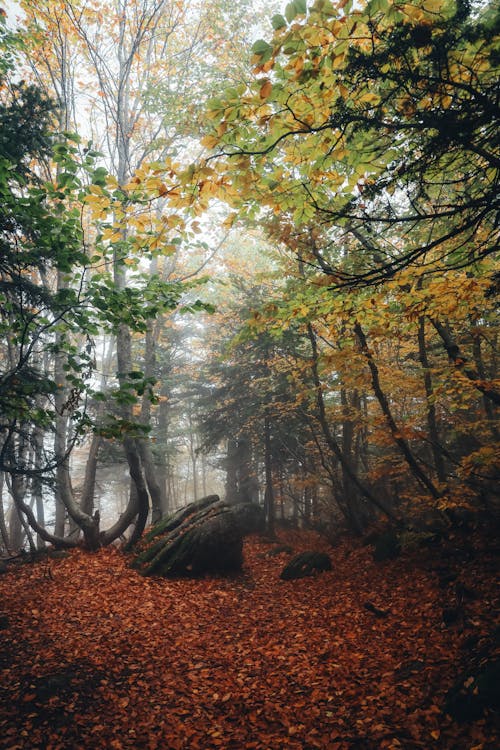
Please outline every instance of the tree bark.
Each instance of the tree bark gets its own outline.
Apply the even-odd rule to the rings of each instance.
[[[102,442],[101,436],[95,433],[92,438],[86,463],[84,480],[83,485],[83,491],[80,505],[83,512],[88,515],[92,515],[94,508],[94,502],[96,478],[98,462],[99,452]]]
[[[4,547],[7,552],[10,552],[10,542],[6,527],[3,499],[4,477],[4,473],[0,471],[0,534]]]
[[[402,437],[392,414],[388,400],[381,386],[378,369],[368,345],[366,337],[360,323],[356,322],[354,330],[359,342],[361,350],[367,362],[370,371],[373,390],[385,417],[390,431],[395,443],[399,448],[412,473],[421,485],[427,489],[434,499],[439,499],[441,494],[430,479],[422,469],[416,460],[406,440]]]
[[[316,338],[312,325],[308,322],[307,331],[312,353],[311,367],[316,397],[316,402],[318,417],[325,439],[329,448],[355,486],[356,486],[362,495],[385,515],[399,525],[400,521],[396,515],[379,500],[377,499],[357,476],[348,459],[344,455],[328,424],[323,396],[323,390],[319,376],[318,365],[318,352]]]
[[[264,424],[265,450],[265,483],[264,504],[266,520],[266,529],[269,536],[275,537],[275,502],[273,482],[272,450],[271,435],[271,421],[269,407],[265,407]]]
[[[485,398],[497,405],[500,405],[500,392],[491,385],[481,379],[478,372],[467,365],[468,360],[463,353],[451,333],[447,326],[432,318],[430,318],[432,324],[438,333],[441,339],[450,361],[457,368],[469,379],[476,389],[482,393]]]
[[[443,485],[446,481],[446,475],[443,457],[441,450],[434,398],[434,392],[427,351],[425,332],[425,318],[421,317],[419,322],[418,335],[419,357],[423,372],[424,382],[427,404],[427,423],[432,454],[437,477],[439,482]]]

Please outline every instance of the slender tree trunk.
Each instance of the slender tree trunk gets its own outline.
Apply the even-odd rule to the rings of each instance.
[[[438,333],[441,339],[450,361],[458,369],[469,379],[476,389],[482,393],[484,398],[496,405],[500,405],[500,392],[491,384],[483,382],[478,373],[467,364],[468,360],[454,339],[451,332],[448,327],[442,324],[437,320],[430,318],[432,324]]]
[[[498,441],[499,434],[496,409],[492,400],[483,393],[483,405],[488,422],[489,427],[493,438]],[[476,332],[473,336],[473,354],[478,374],[482,381],[486,381],[488,378],[484,364],[481,347],[481,338]],[[494,376],[497,374],[493,371]]]
[[[384,503],[377,499],[357,476],[347,457],[343,453],[329,426],[326,413],[323,396],[323,390],[319,376],[318,365],[318,352],[316,338],[312,325],[308,322],[307,330],[312,352],[311,366],[313,381],[315,388],[318,419],[327,444],[329,448],[354,485],[367,500],[381,511],[385,515],[399,525],[400,521],[397,517]]]
[[[237,454],[238,450],[236,438],[229,438],[227,442],[225,465],[226,472],[225,491],[225,497],[227,502],[237,502],[238,489],[237,470]]]
[[[205,497],[208,495],[207,486],[207,467],[205,453],[201,453],[201,464],[202,486],[202,496]]]
[[[146,525],[149,513],[149,498],[146,485],[144,480],[140,458],[140,452],[136,442],[131,438],[125,438],[124,443],[131,479],[134,483],[137,500],[137,505],[138,511],[136,523],[133,532],[127,545],[128,549],[132,548],[135,543],[140,539]]]
[[[32,493],[35,503],[36,515],[37,521],[41,526],[45,526],[45,512],[43,498],[43,487],[40,475],[35,475],[32,480]],[[43,456],[43,441],[44,437],[42,429],[36,429],[34,439],[35,461],[35,469],[41,467]],[[42,548],[46,545],[38,533],[37,542],[37,547]]]
[[[443,456],[441,450],[434,398],[434,392],[429,362],[427,354],[427,350],[425,332],[425,318],[421,317],[419,323],[418,336],[419,358],[423,371],[424,382],[427,404],[427,422],[432,454],[437,477],[440,484],[445,484],[446,480],[446,475]]]
[[[193,501],[198,500],[198,464],[196,446],[196,434],[193,423],[190,407],[189,407],[188,416],[188,437],[189,455],[191,464],[192,476],[192,481]]]
[[[268,407],[265,410],[264,425],[265,447],[265,484],[264,503],[266,522],[266,529],[269,536],[275,537],[275,503],[273,483],[272,458],[271,429],[271,420]]]
[[[68,462],[64,461],[67,448],[68,415],[64,411],[67,399],[66,376],[64,368],[66,357],[62,347],[62,333],[56,332],[56,352],[54,356],[54,379],[57,386],[54,402],[56,413],[54,443],[54,453],[58,464],[56,470],[56,481],[54,489],[55,503],[55,519],[54,534],[59,537],[63,537],[65,533],[66,511],[62,497],[62,486],[69,483],[69,479],[64,475],[69,469]],[[58,276],[58,290],[66,286],[59,271]]]
[[[354,422],[352,418],[352,413],[353,405],[349,396],[349,392],[343,387],[341,387],[340,394],[343,413],[342,424],[342,452],[347,460],[347,464],[342,465],[342,503],[351,525],[357,534],[362,534],[365,528],[366,520],[360,506],[361,502],[359,495],[358,489],[352,479],[351,475],[347,469],[347,465],[351,467],[353,472],[357,474],[357,460],[354,451]]]
[[[94,504],[95,490],[99,451],[102,444],[102,439],[100,435],[94,433],[90,446],[85,469],[85,473],[83,485],[83,491],[80,505],[83,512],[90,516],[94,513]]]
[[[151,500],[152,516],[152,522],[156,523],[162,516],[162,509],[165,503],[160,482],[158,480],[150,440],[142,437],[138,442],[139,452],[147,486]],[[155,334],[153,321],[148,321],[146,333],[145,350],[144,377],[149,378],[156,378],[156,358],[155,354],[156,342],[159,331]],[[145,426],[150,426],[151,420],[151,402],[147,390],[142,397],[141,412],[141,423]],[[153,260],[150,270],[152,274],[157,272],[156,260]]]
[[[427,489],[434,499],[440,498],[441,494],[430,479],[425,473],[415,458],[406,440],[402,437],[392,414],[389,403],[383,390],[380,381],[378,369],[367,343],[367,339],[359,322],[355,323],[354,330],[359,342],[361,350],[367,362],[370,371],[373,390],[385,417],[390,431],[394,441],[400,450],[413,475],[418,481],[422,485]]]
[[[169,402],[169,391],[165,375],[160,388],[160,393],[161,397],[158,409],[158,424],[159,442],[163,449],[163,458],[158,469],[159,482],[161,489],[161,516],[167,515],[174,504],[174,494],[171,461],[169,446],[169,415],[170,411]]]
[[[3,546],[7,552],[10,552],[10,542],[6,524],[5,520],[4,503],[3,493],[4,483],[4,473],[0,471],[0,535],[2,540]]]
[[[24,535],[23,526],[21,521],[21,517],[18,506],[12,497],[12,503],[9,515],[9,548],[15,551],[19,550],[23,547],[24,541]]]

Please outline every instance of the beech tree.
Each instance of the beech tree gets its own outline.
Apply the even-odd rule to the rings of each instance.
[[[248,195],[254,187],[257,200],[290,214],[298,226],[312,219],[330,229],[323,237],[324,246],[312,247],[312,261],[337,284],[366,284],[385,280],[417,260],[434,260],[435,272],[472,266],[495,251],[498,171],[498,79],[496,67],[496,9],[490,4],[473,13],[466,1],[428,0],[423,3],[392,3],[375,0],[360,7],[323,0],[313,3],[306,13],[306,2],[295,0],[287,5],[285,15],[272,18],[276,31],[271,43],[260,40],[254,44],[255,78],[251,86],[234,94],[231,90],[210,102],[210,115],[215,128],[204,141],[231,162],[232,171],[227,180],[227,195]],[[348,258],[329,266],[321,252],[348,240],[352,249]]]
[[[499,400],[495,377],[495,327],[489,299],[495,284],[493,253],[497,245],[498,119],[498,78],[496,73],[495,8],[487,6],[473,12],[467,4],[442,1],[398,4],[376,0],[360,7],[321,0],[310,5],[295,0],[273,19],[275,34],[270,42],[259,40],[254,45],[254,80],[248,87],[224,92],[209,103],[210,124],[203,143],[213,149],[218,193],[250,220],[257,216],[283,250],[302,265],[302,287],[275,309],[271,305],[259,325],[272,327],[295,323],[308,333],[312,349],[311,367],[316,386],[316,416],[335,459],[365,498],[379,502],[381,495],[370,488],[374,479],[392,475],[389,505],[400,504],[408,482],[396,479],[408,475],[434,507],[443,508],[468,494],[463,485],[468,466],[488,459],[494,411]],[[354,419],[358,436],[370,424],[370,445],[364,461],[353,472],[339,436],[332,379],[338,382],[343,411]],[[474,403],[476,446],[446,452],[456,404]],[[406,400],[390,375],[391,369],[416,389],[413,404]],[[406,354],[413,366],[403,366],[401,359],[401,336],[409,336]],[[483,474],[487,488],[494,463]],[[363,397],[347,408],[358,389]],[[483,306],[484,317],[471,312]],[[383,466],[390,445],[391,461]]]
[[[105,544],[135,520],[135,536],[140,534],[150,506],[157,517],[167,506],[153,463],[152,445],[147,436],[156,419],[152,409],[153,385],[159,374],[158,345],[167,330],[163,322],[192,284],[182,282],[197,275],[191,262],[187,269],[175,260],[184,243],[198,252],[204,245],[196,238],[200,227],[191,226],[184,208],[188,202],[177,191],[179,166],[173,160],[194,146],[201,100],[195,91],[215,92],[224,74],[237,79],[244,73],[238,54],[240,35],[248,32],[238,20],[249,10],[249,3],[190,4],[148,0],[97,5],[61,0],[38,0],[21,4],[24,12],[26,66],[24,71],[56,102],[52,116],[59,132],[80,131],[70,148],[73,158],[79,156],[86,171],[73,198],[80,202],[79,216],[84,232],[80,237],[85,276],[75,266],[71,277],[60,268],[50,280],[50,287],[69,297],[81,285],[88,305],[99,319],[95,328],[73,325],[73,334],[57,329],[55,347],[45,367],[58,386],[55,396],[55,454],[56,536],[63,538],[67,530],[67,507],[76,503],[71,481],[68,458],[73,443],[65,403],[77,391],[68,358],[88,349],[90,370],[95,350],[85,337],[96,333],[107,338],[106,370],[101,374],[101,393],[93,394],[91,406],[95,430],[89,449],[84,491],[80,506],[88,516],[93,516],[96,469],[103,437],[123,441],[132,479],[129,505],[116,527],[95,537]],[[57,160],[43,164],[44,175],[56,183],[77,186],[70,167],[59,164],[69,153],[61,135]],[[102,14],[114,21],[112,34],[102,36]],[[101,166],[91,163],[96,148],[102,149]],[[203,306],[191,301],[185,306],[193,312]],[[164,422],[167,411],[159,405],[159,420]],[[218,58],[209,51],[216,45]]]

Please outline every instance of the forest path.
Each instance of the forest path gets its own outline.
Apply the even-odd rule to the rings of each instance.
[[[255,536],[246,540],[244,573],[236,577],[168,580],[143,578],[127,567],[127,559],[113,547],[89,555],[76,549],[68,558],[26,565],[0,577],[0,611],[8,617],[8,627],[0,631],[0,747],[15,750],[143,749],[148,750],[269,749],[390,750],[492,748],[500,745],[488,719],[469,724],[456,724],[441,713],[446,693],[460,675],[465,641],[472,634],[484,637],[494,629],[489,605],[494,585],[481,558],[468,564],[465,583],[473,586],[478,597],[467,604],[468,627],[442,624],[443,608],[450,604],[450,589],[440,585],[436,560],[421,555],[375,564],[370,549],[346,538],[333,548],[313,533],[280,532],[278,541],[290,544],[296,552],[312,548],[326,550],[332,558],[333,571],[295,581],[283,582],[278,577],[288,555],[266,556],[274,544]],[[385,618],[366,608],[368,602],[388,612]]]

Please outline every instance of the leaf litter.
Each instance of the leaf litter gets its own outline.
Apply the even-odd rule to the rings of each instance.
[[[492,713],[486,712],[474,722],[458,723],[443,711],[446,695],[464,669],[467,641],[484,639],[494,630],[494,590],[491,568],[481,557],[469,564],[462,584],[475,587],[476,596],[467,602],[467,619],[446,627],[441,616],[450,592],[444,590],[432,558],[406,556],[384,563],[374,563],[370,549],[347,537],[333,548],[312,532],[281,532],[277,543],[255,536],[246,539],[244,572],[239,576],[178,579],[143,578],[127,566],[127,558],[113,547],[91,554],[77,549],[66,559],[22,566],[0,578],[0,611],[7,616],[8,626],[1,631],[0,747],[10,750],[83,750],[93,748],[163,750],[278,750],[282,748],[293,750],[418,750],[492,750],[500,745],[500,737]],[[295,581],[280,581],[279,575],[290,555],[265,554],[279,542],[298,551],[315,548],[329,553],[333,570]]]

